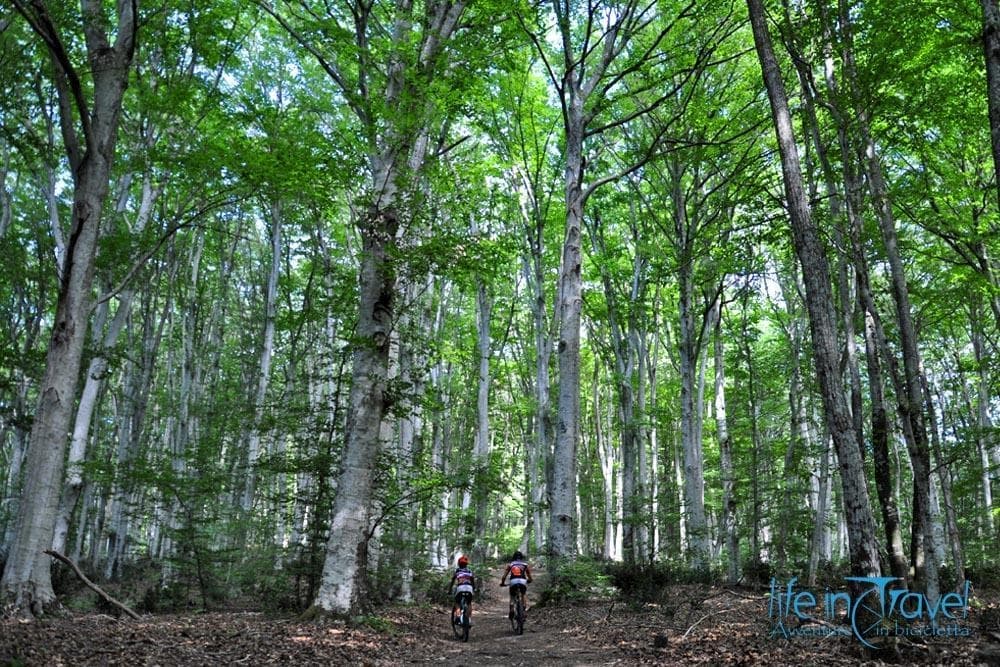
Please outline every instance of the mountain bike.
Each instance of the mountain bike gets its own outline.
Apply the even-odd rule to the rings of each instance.
[[[471,624],[471,615],[469,609],[469,603],[471,599],[471,593],[461,593],[459,599],[459,617],[451,617],[452,628],[456,637],[464,642],[468,641]]]
[[[514,597],[514,614],[510,618],[511,628],[514,633],[521,636],[523,633],[526,614],[525,615],[524,597],[525,591],[523,585],[521,590],[516,591]],[[508,584],[500,584],[505,587]]]
[[[522,635],[524,630],[525,613],[524,604],[523,591],[519,591],[515,596],[514,617],[510,619],[512,630],[518,635]]]

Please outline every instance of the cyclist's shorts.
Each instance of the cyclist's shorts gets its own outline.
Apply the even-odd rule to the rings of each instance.
[[[509,593],[511,597],[514,597],[518,592],[522,592],[526,593],[527,588],[525,584],[521,583],[511,584],[509,587]]]

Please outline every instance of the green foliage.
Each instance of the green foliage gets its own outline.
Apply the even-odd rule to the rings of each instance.
[[[983,591],[989,591],[993,592],[1000,591],[1000,560],[993,558],[987,558],[978,563],[967,565],[965,569],[966,577],[976,589]],[[943,584],[950,583],[942,579]]]
[[[694,570],[682,562],[660,561],[659,562],[638,564],[612,563],[606,564],[605,571],[611,583],[625,600],[634,605],[663,602],[669,594],[668,587],[679,584],[713,584],[721,581],[721,573],[717,568]]]
[[[613,593],[610,576],[605,572],[605,566],[601,561],[585,558],[548,563],[550,570],[550,582],[540,596],[538,604],[542,605],[550,603],[570,603],[598,598],[606,598]]]
[[[314,600],[322,571],[324,550],[321,545],[311,549],[302,547],[286,552],[270,549],[254,550],[232,568],[230,576],[232,593],[239,596],[239,601],[268,612],[283,613],[300,613],[306,610]]]
[[[396,627],[394,623],[386,618],[375,615],[364,615],[350,618],[351,624],[356,627],[366,627],[383,635],[390,636],[396,633]]]
[[[416,572],[414,576],[414,588],[415,592],[419,591],[418,601],[423,600],[436,606],[443,606],[451,603],[454,598],[449,588],[452,573],[452,569],[434,570],[425,568]]]

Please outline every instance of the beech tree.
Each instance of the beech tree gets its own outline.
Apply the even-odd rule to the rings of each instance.
[[[855,573],[874,573],[877,548],[897,577],[922,562],[976,580],[995,543],[998,459],[994,394],[1000,299],[993,257],[1000,252],[980,6],[768,2],[775,23],[750,23],[735,3],[584,1],[532,3],[381,0],[172,3],[142,16],[143,48],[127,62],[129,4],[87,2],[81,8],[23,0],[0,8],[0,372],[0,563],[4,603],[44,612],[52,603],[38,552],[55,545],[96,578],[148,577],[162,610],[249,597],[271,608],[357,613],[378,600],[420,599],[424,586],[465,551],[488,558],[520,547],[534,559],[592,554],[686,576],[802,576],[815,584],[849,557]],[[782,30],[778,55],[769,52],[763,26]]]
[[[774,52],[762,0],[747,0],[755,44],[769,98],[781,159],[783,179],[794,246],[802,269],[816,370],[824,405],[826,424],[834,443],[839,461],[850,544],[851,571],[858,576],[879,576],[880,566],[872,513],[859,451],[854,438],[852,424],[837,373],[838,355],[836,347],[836,332],[827,256],[813,220],[802,182],[802,173],[785,88]]]
[[[671,49],[670,39],[693,26],[699,18],[692,3],[677,3],[669,13],[655,3],[639,1],[573,3],[554,0],[549,7],[559,41],[554,51],[547,39],[548,15],[540,16],[540,26],[521,20],[543,62],[547,75],[559,98],[563,122],[565,231],[557,292],[559,392],[550,507],[549,550],[557,557],[576,556],[578,531],[575,494],[580,413],[580,368],[582,281],[582,227],[587,199],[601,186],[615,181],[638,169],[660,151],[684,105],[687,84],[706,68],[719,41],[727,35],[731,25],[725,10],[703,39],[679,52],[678,60],[663,67],[658,54]],[[597,154],[589,154],[602,139],[608,141],[620,128],[655,113],[666,104],[670,109],[658,122],[645,147],[634,160],[611,166],[587,182],[588,164]]]
[[[0,586],[1,596],[24,614],[41,615],[55,601],[50,578],[50,558],[42,552],[51,546],[59,501],[67,434],[71,422],[90,310],[93,303],[92,284],[101,220],[108,191],[122,106],[136,44],[139,19],[135,0],[118,0],[110,17],[104,3],[82,0],[78,14],[50,8],[47,3],[14,1],[15,8],[48,50],[60,107],[60,127],[66,155],[73,178],[73,210],[55,318],[28,448],[16,533]],[[85,82],[83,60],[89,65],[91,84]],[[82,36],[82,53],[73,44]]]

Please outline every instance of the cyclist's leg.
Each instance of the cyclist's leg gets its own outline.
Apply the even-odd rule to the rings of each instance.
[[[509,618],[512,619],[514,618],[514,611],[515,595],[517,595],[517,589],[516,585],[511,585],[509,588]]]

